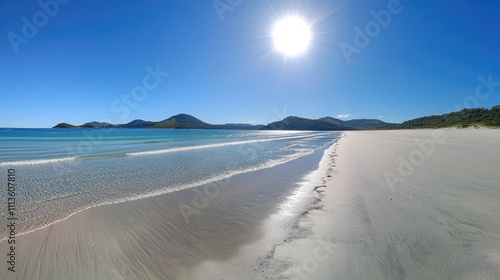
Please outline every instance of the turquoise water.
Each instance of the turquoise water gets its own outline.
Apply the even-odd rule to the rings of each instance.
[[[110,129],[0,129],[0,171],[6,173],[9,168],[15,169],[18,189],[17,195],[19,216],[23,218],[18,222],[24,231],[34,229],[64,218],[74,213],[94,206],[142,198],[187,188],[229,177],[236,174],[275,166],[310,154],[334,143],[340,136],[339,132],[258,131],[212,130]],[[0,214],[4,217],[6,209],[1,209]]]
[[[148,129],[0,129],[0,163],[19,161],[32,161],[25,164],[36,163],[36,160],[59,159],[72,157],[81,158],[96,156],[118,156],[130,152],[149,151],[162,149],[201,145],[213,143],[225,143],[238,140],[244,141],[266,137],[272,138],[281,135],[288,135],[284,133],[271,133],[251,131],[211,130],[170,130]]]

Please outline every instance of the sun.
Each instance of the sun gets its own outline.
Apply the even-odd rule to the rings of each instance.
[[[310,44],[311,38],[311,33],[309,25],[305,21],[298,17],[294,16],[290,16],[279,21],[274,25],[272,36],[274,43],[274,48],[287,56],[293,56],[298,55],[305,52],[308,48]]]

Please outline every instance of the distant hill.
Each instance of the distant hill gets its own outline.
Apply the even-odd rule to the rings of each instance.
[[[396,125],[397,124],[387,123],[382,121],[378,119],[355,119],[353,120],[344,121],[348,126],[360,128],[373,129],[383,128]]]
[[[288,117],[280,121],[274,122],[262,128],[264,130],[350,130],[373,129],[377,129],[387,127],[393,125],[376,119],[364,119],[344,121],[342,120],[330,117],[326,117],[314,120],[292,116],[293,117]]]
[[[118,125],[119,127],[126,128],[149,128],[154,126],[155,124],[155,122],[150,121],[146,121],[138,119],[136,119],[126,124]]]
[[[53,127],[54,128],[76,128],[78,127],[67,123],[59,123],[59,124]]]
[[[98,122],[94,121],[92,122],[86,123],[82,125],[81,126],[81,127],[88,128],[116,128],[119,126],[117,125],[116,125],[104,122]]]
[[[338,119],[331,117],[324,117],[317,120],[322,121],[341,127],[345,127],[346,126],[346,122],[339,119]]]
[[[156,128],[179,129],[231,129],[240,130],[244,129],[251,130],[317,130],[321,131],[332,130],[356,130],[379,129],[407,129],[430,128],[458,127],[479,126],[500,127],[500,105],[496,105],[489,110],[484,108],[466,109],[456,112],[441,115],[422,117],[407,121],[400,124],[387,123],[377,119],[355,119],[346,121],[330,117],[326,117],[318,119],[310,119],[293,116],[265,125],[235,124],[228,124],[216,125],[207,123],[187,114],[179,114],[158,122],[139,120],[141,119],[134,120],[126,124],[119,124],[117,125],[104,122],[91,122],[78,126],[66,123],[60,123],[52,128]]]
[[[178,114],[162,121],[156,122],[137,119],[125,124],[112,124],[104,122],[95,122],[97,121],[90,122],[77,126],[66,123],[60,123],[52,128],[156,128],[179,129],[241,129],[256,130],[262,128],[263,125],[236,124],[216,125],[206,123],[188,114]]]
[[[315,120],[293,116],[288,117],[283,120],[271,123],[267,125],[236,124],[232,123],[220,125],[209,124],[200,120],[193,116],[186,114],[179,114],[158,122],[148,121],[137,119],[125,124],[119,124],[117,125],[104,122],[89,122],[79,126],[72,125],[67,123],[60,123],[53,128],[156,128],[179,129],[224,129],[247,130],[338,130],[371,129],[381,128],[391,124],[376,120],[356,120],[344,121],[330,117],[326,117]]]
[[[184,114],[178,114],[167,119],[156,123],[153,126],[153,128],[173,128],[180,129],[178,128],[185,129],[212,129],[216,128],[215,126],[204,122],[190,115]]]
[[[262,128],[262,130],[345,130],[350,129],[348,127],[334,123],[335,122],[320,119],[316,120],[291,116],[279,121],[273,122]]]
[[[458,112],[454,112],[442,115],[427,116],[406,121],[396,126],[395,128],[400,129],[434,128],[455,127],[465,127],[477,125],[478,126],[483,126],[500,127],[500,104],[491,108],[490,110],[482,108],[464,109]]]

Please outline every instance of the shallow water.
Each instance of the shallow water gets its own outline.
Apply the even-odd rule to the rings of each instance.
[[[182,274],[191,271],[192,267],[205,260],[226,260],[235,255],[242,245],[249,244],[263,235],[262,223],[299,189],[306,175],[318,168],[318,164],[329,144],[325,144],[309,154],[275,166],[270,165],[254,171],[237,174],[227,178],[202,185],[150,197],[87,209],[48,226],[17,237],[16,242],[17,270],[15,274],[7,271],[7,263],[0,264],[0,279],[187,279]],[[7,240],[0,241],[0,251],[7,250]],[[47,201],[43,205],[51,205]],[[163,156],[167,154],[154,155]]]
[[[16,169],[17,200],[18,232],[24,232],[44,226],[82,210],[99,205],[108,204],[143,198],[192,187],[229,177],[236,174],[272,167],[311,154],[315,151],[330,145],[339,138],[340,133],[336,132],[232,131],[222,130],[175,130],[129,129],[88,130],[72,129],[67,130],[45,129],[1,129],[0,134],[0,168],[4,170]],[[0,215],[5,218],[7,209],[1,208]],[[5,237],[5,228],[0,233]],[[2,198],[7,194],[1,193]]]

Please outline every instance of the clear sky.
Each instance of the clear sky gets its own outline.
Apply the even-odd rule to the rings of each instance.
[[[490,107],[500,103],[500,2],[496,0],[425,1],[421,0],[324,0],[266,0],[175,1],[149,0],[138,1],[118,0],[47,0],[35,1],[19,0],[0,2],[1,33],[0,48],[0,127],[50,127],[60,122],[79,124],[94,120],[115,123],[126,123],[134,119],[158,121],[179,113],[187,113],[210,123],[244,122],[265,124],[290,115],[314,118],[327,116],[349,118],[378,118],[390,122],[398,122],[425,115],[440,114],[463,107]],[[310,25],[312,40],[308,49],[298,56],[287,56],[276,50],[271,36],[275,22],[291,15],[299,16]]]

